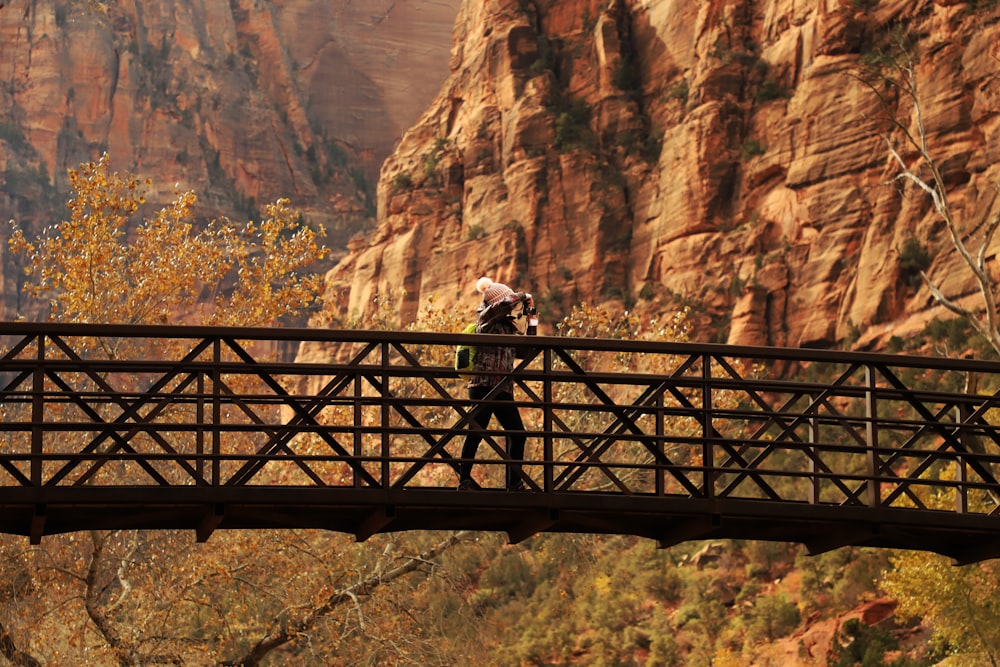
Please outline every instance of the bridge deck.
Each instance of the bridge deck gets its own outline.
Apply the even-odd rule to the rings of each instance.
[[[43,526],[45,535],[88,529],[190,529],[203,540],[217,529],[326,529],[354,535],[361,539],[386,531],[468,529],[505,532],[514,543],[541,532],[637,535],[667,546],[689,540],[731,538],[800,542],[814,554],[848,545],[913,549],[942,553],[964,563],[1000,556],[1000,538],[995,517],[972,514],[961,515],[912,509],[884,509],[738,499],[713,500],[581,493],[506,492],[501,490],[460,491],[441,488],[384,490],[269,488],[211,491],[192,488],[188,493],[164,493],[162,488],[55,490],[41,494],[39,503],[24,493],[0,492],[0,532],[27,535]]]
[[[695,539],[726,537],[804,542],[814,553],[850,544],[935,551],[965,562],[1000,556],[998,396],[1000,365],[986,362],[836,352],[540,337],[533,339],[458,334],[4,324],[0,334],[8,344],[0,363],[0,530],[40,541],[44,535],[87,529],[189,529],[204,541],[217,529],[321,527],[365,538],[383,531],[460,528],[505,531],[514,542],[541,531],[634,534],[669,544]],[[456,469],[470,414],[463,381],[449,367],[453,346],[462,343],[519,345],[527,358],[513,373],[528,440],[526,460],[517,464],[529,482],[527,492],[501,492],[507,460],[502,431],[488,430],[475,462],[480,490],[456,491]],[[298,349],[297,361],[282,351]]]

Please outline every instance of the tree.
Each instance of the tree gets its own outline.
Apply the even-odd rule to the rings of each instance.
[[[132,221],[146,203],[145,190],[153,185],[132,175],[112,172],[107,153],[97,162],[86,163],[68,173],[75,194],[68,204],[69,219],[45,231],[42,238],[31,242],[17,226],[10,241],[10,249],[29,258],[27,272],[34,280],[29,289],[35,296],[48,297],[54,321],[141,324],[177,322],[246,326],[267,325],[313,305],[321,296],[322,284],[319,276],[298,273],[329,253],[317,244],[317,231],[299,222],[299,215],[284,198],[267,206],[265,220],[237,225],[228,220],[213,221],[199,231],[192,221],[192,208],[198,199],[193,192],[178,192],[171,203],[144,220]]]
[[[903,617],[920,618],[934,627],[934,642],[967,660],[964,664],[987,664],[993,667],[1000,665],[1000,606],[997,601],[1000,594],[1000,566],[994,560],[958,568],[950,564],[946,558],[933,554],[921,552],[900,552],[892,556],[893,568],[884,575],[880,586],[900,604],[896,612]]]
[[[203,545],[175,531],[98,531],[46,537],[41,546],[25,548],[18,539],[0,538],[0,582],[9,582],[9,590],[0,589],[0,652],[21,665],[89,663],[95,665],[198,664],[259,665],[270,656],[312,664],[451,664],[459,657],[478,664],[503,637],[484,633],[475,614],[493,605],[489,588],[504,589],[505,580],[480,590],[467,587],[490,561],[523,572],[497,539],[463,533],[414,533],[375,536],[360,545],[345,536],[321,531],[218,531]],[[268,207],[263,221],[238,224],[223,219],[200,228],[191,221],[196,195],[179,192],[168,206],[150,213],[143,193],[151,184],[111,170],[107,156],[70,173],[74,190],[69,219],[34,240],[16,229],[10,247],[28,259],[32,294],[49,299],[51,317],[65,321],[144,323],[180,322],[252,326],[272,324],[317,303],[322,283],[304,271],[323,253],[312,232],[284,199]],[[581,306],[563,324],[563,333],[682,341],[689,331],[683,313],[658,323]],[[653,642],[664,656],[676,652],[664,637],[651,639],[631,631],[618,615],[601,613],[597,597],[585,619],[597,635],[593,658],[617,653],[618,637],[639,648]],[[412,327],[458,332],[466,322],[455,313],[438,311],[430,302]],[[623,355],[613,359],[578,360],[610,370],[648,369],[649,364],[672,364],[665,356]],[[353,325],[368,328],[394,327],[390,297],[379,299],[387,308]],[[123,356],[122,340],[93,340],[91,355]],[[626,590],[621,593],[633,615],[644,615],[643,599]],[[650,461],[647,448],[622,448],[623,460]],[[421,389],[401,378],[391,391],[403,397]],[[681,432],[699,428],[693,420],[680,418],[671,426]],[[419,356],[448,354],[442,345],[412,352]],[[592,548],[592,540],[574,537],[581,554]],[[573,429],[603,429],[606,423],[570,424]],[[606,411],[602,418],[579,411],[580,419],[614,419]],[[665,586],[653,576],[648,590],[659,591]],[[567,402],[593,400],[592,396],[565,396]],[[446,366],[451,360],[435,355],[433,364]],[[394,445],[403,454],[408,445],[401,437]],[[675,462],[696,455],[676,452]],[[335,315],[325,310],[316,320]]]
[[[907,186],[929,197],[936,217],[943,224],[947,237],[947,247],[956,253],[977,287],[980,298],[978,306],[967,306],[943,292],[941,286],[928,272],[928,259],[913,265],[938,303],[969,323],[1000,353],[1000,315],[996,274],[989,268],[994,236],[1000,224],[1000,197],[987,198],[984,206],[965,206],[959,210],[952,202],[941,161],[932,148],[919,86],[918,61],[906,40],[897,32],[892,34],[886,50],[873,52],[858,76],[877,96],[891,131],[882,137],[896,171],[893,179],[902,185],[905,194]],[[988,185],[1000,195],[1000,179],[995,179]],[[912,260],[915,251],[912,245],[908,254]],[[900,110],[909,107],[909,118]],[[923,248],[918,244],[916,255]]]
[[[877,95],[890,131],[882,136],[894,171],[893,178],[905,195],[914,194],[929,197],[933,215],[946,233],[945,251],[955,252],[976,287],[979,298],[972,306],[947,293],[929,271],[930,261],[919,239],[909,244],[905,254],[937,303],[971,324],[996,351],[1000,352],[1000,318],[997,277],[989,264],[993,259],[993,240],[1000,223],[1000,196],[984,197],[985,204],[956,206],[946,173],[927,126],[920,86],[921,74],[914,46],[898,32],[892,34],[885,49],[870,54],[858,76]],[[936,642],[969,659],[983,660],[996,667],[1000,658],[1000,636],[994,630],[1000,621],[994,602],[1000,583],[998,568],[989,563],[955,567],[938,555],[917,552],[893,554],[891,568],[880,583],[885,591],[900,602],[899,614],[922,618],[933,626]],[[995,177],[986,185],[1000,195],[1000,181]],[[970,375],[966,389],[975,393],[974,378]],[[952,499],[938,499],[942,504]]]
[[[256,665],[267,655],[297,642],[302,647],[291,651],[328,664],[340,658],[336,636],[362,632],[374,638],[378,633],[363,613],[333,619],[335,608],[357,607],[377,589],[429,564],[440,552],[462,541],[465,534],[425,535],[406,541],[394,536],[372,540],[370,547],[351,545],[345,536],[317,531],[220,531],[207,544],[192,544],[191,536],[172,531],[94,531],[46,538],[41,546],[24,549],[18,538],[0,537],[5,589],[0,599],[0,652],[15,664],[115,664],[119,665],[205,663]],[[143,217],[150,182],[112,171],[108,155],[69,172],[74,194],[68,205],[69,218],[32,240],[16,227],[9,247],[27,258],[31,293],[48,299],[51,317],[60,321],[135,324],[176,322],[249,326],[269,325],[316,305],[323,281],[305,271],[328,252],[316,243],[317,235],[283,199],[267,206],[263,221],[238,224],[223,219],[198,228],[192,220],[195,193],[179,191],[168,206]],[[411,625],[397,620],[378,628],[388,639],[373,642],[368,657],[384,650]],[[90,353],[114,358],[123,354],[120,340],[94,339]],[[298,640],[313,632],[335,637],[319,647]],[[427,643],[415,642],[404,650],[415,656],[428,653]]]

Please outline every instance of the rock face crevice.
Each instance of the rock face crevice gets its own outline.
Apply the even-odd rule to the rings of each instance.
[[[467,0],[459,10],[449,76],[438,96],[383,165],[378,190],[379,228],[328,274],[329,292],[341,318],[371,309],[374,297],[407,287],[398,312],[404,323],[432,296],[438,304],[473,308],[475,279],[484,274],[534,292],[550,321],[580,300],[617,303],[652,314],[691,304],[716,331],[701,335],[737,343],[803,346],[880,346],[892,335],[907,336],[941,313],[924,286],[906,279],[906,244],[916,242],[929,256],[928,272],[951,295],[972,294],[971,286],[925,196],[898,183],[881,134],[892,135],[887,112],[913,129],[917,115],[907,99],[882,88],[884,103],[856,74],[890,44],[889,35],[903,35],[918,59],[916,72],[930,145],[947,175],[949,194],[971,239],[997,206],[1000,83],[994,73],[1000,34],[1000,8],[974,3],[932,0],[878,2],[868,10],[849,2],[626,0]]]

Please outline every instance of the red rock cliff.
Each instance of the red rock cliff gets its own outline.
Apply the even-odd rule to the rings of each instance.
[[[379,227],[327,276],[341,316],[371,308],[375,294],[396,293],[401,321],[411,320],[428,297],[472,311],[475,279],[484,274],[533,292],[550,319],[579,300],[623,302],[638,309],[659,313],[686,302],[704,309],[731,343],[827,346],[860,337],[857,345],[879,345],[890,336],[912,333],[939,311],[904,256],[908,242],[930,253],[929,273],[954,297],[973,291],[923,196],[891,184],[895,171],[879,134],[887,129],[876,94],[851,74],[894,33],[904,35],[920,58],[917,73],[931,147],[945,164],[951,197],[971,234],[1000,203],[995,185],[1000,179],[1000,9],[994,4],[949,0],[824,0],[820,2],[725,0],[464,0],[456,26],[450,76],[436,99],[383,166],[378,188]],[[912,123],[913,107],[894,99],[890,111]]]
[[[313,222],[325,225],[336,251],[373,217],[375,180],[384,157],[434,96],[448,72],[449,45],[459,0],[224,0],[68,2],[64,0],[6,0],[0,14],[0,217],[38,228],[61,219],[66,190],[66,170],[108,151],[114,168],[151,178],[162,191],[151,195],[152,202],[170,197],[175,187],[197,191],[203,217],[255,217],[259,205],[286,196]],[[6,289],[8,317],[17,308]]]

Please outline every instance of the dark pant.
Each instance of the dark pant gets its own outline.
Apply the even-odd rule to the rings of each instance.
[[[491,418],[495,415],[503,428],[507,431],[505,435],[508,459],[523,460],[526,437],[523,424],[516,404],[511,393],[499,393],[486,402],[475,406],[471,417],[472,422],[462,450],[462,459],[474,459],[482,437],[482,431],[487,429]],[[469,398],[474,401],[481,400],[491,391],[491,387],[477,387],[469,387]],[[508,465],[506,471],[506,485],[509,489],[513,483],[520,480],[517,468]],[[460,465],[460,479],[471,479],[472,461],[463,461]]]

